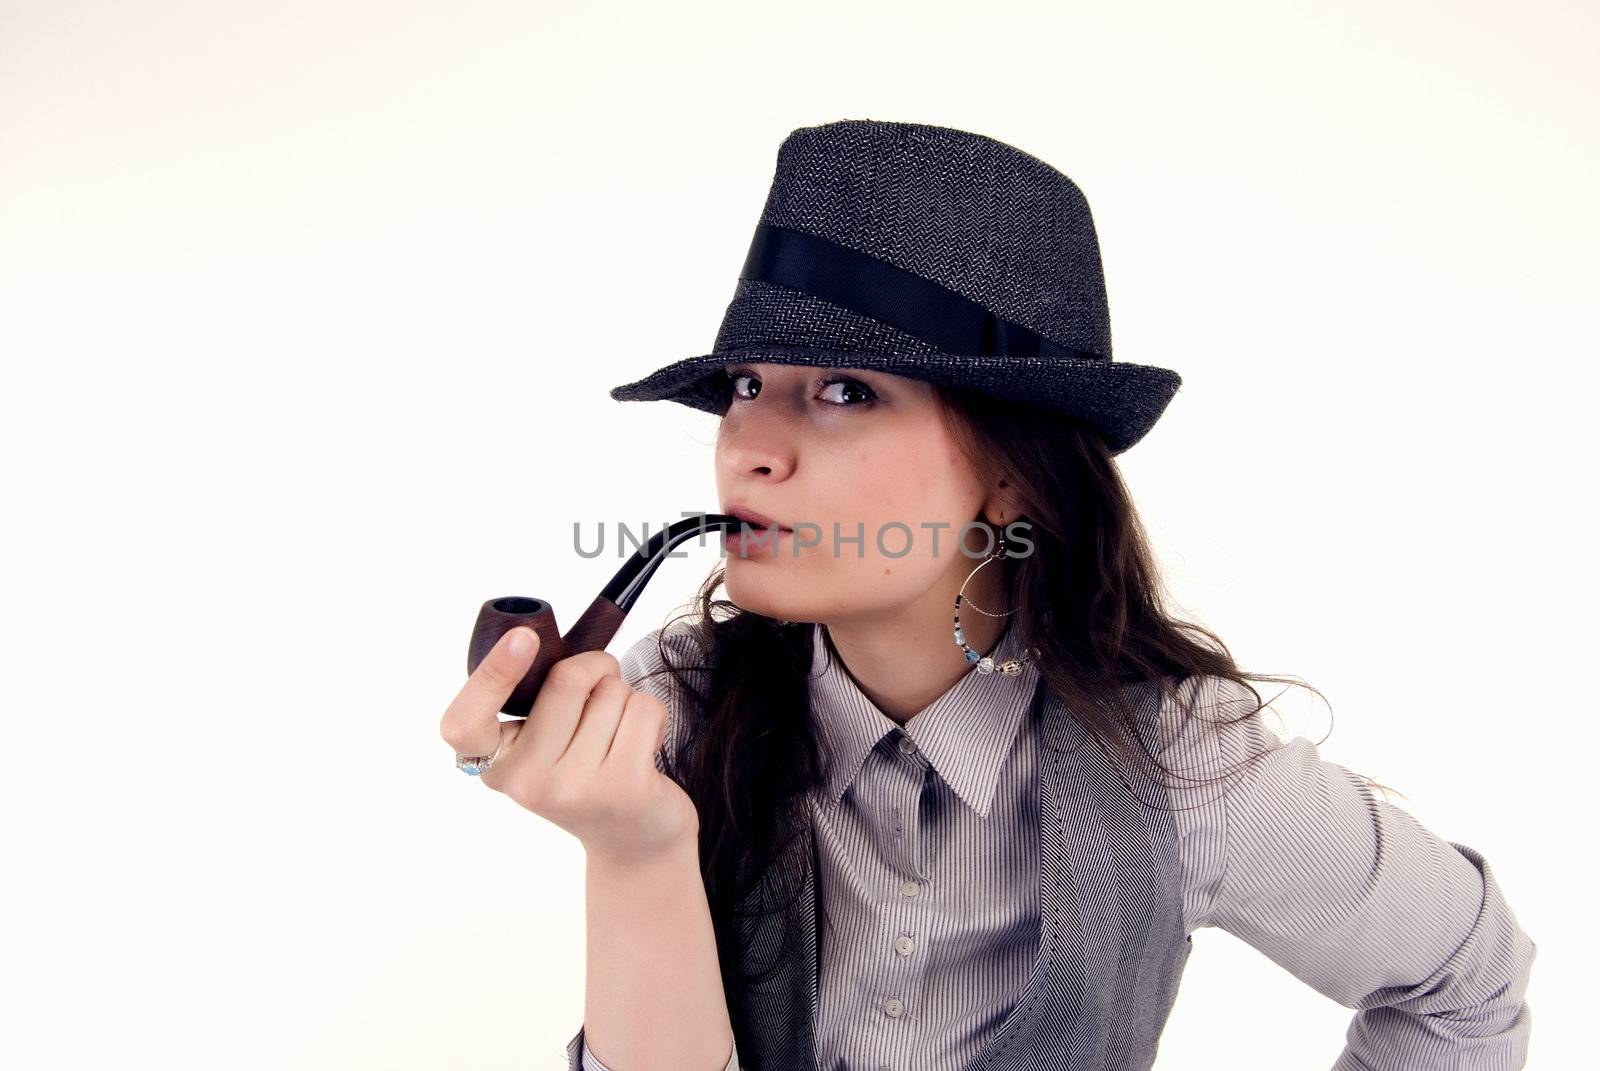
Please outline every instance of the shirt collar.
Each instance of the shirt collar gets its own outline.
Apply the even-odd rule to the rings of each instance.
[[[903,729],[940,776],[979,817],[987,818],[1000,770],[1012,748],[1034,696],[1040,674],[1030,660],[1016,677],[970,669],[945,693],[907,721]],[[839,659],[831,655],[823,623],[813,623],[813,665],[808,682],[814,722],[831,759],[825,783],[832,802],[838,803],[861,769],[869,753],[885,738],[902,729],[866,697]],[[1011,623],[990,655],[996,663],[1023,654],[1022,629]]]

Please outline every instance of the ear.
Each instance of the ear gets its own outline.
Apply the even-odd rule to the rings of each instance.
[[[986,522],[998,528],[1015,521],[1022,515],[1020,499],[1016,491],[1003,479],[984,501],[981,515]]]

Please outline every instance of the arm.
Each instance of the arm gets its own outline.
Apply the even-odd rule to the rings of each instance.
[[[689,844],[684,851],[644,867],[621,867],[591,858],[587,866],[587,953],[585,1025],[569,1045],[569,1065],[587,1071],[619,1071],[704,1068],[708,1071],[739,1071],[704,886],[699,872],[696,845]],[[588,1031],[605,1057],[603,1062],[590,1050]]]
[[[1221,876],[1197,899],[1198,925],[1214,925],[1235,934],[1329,998],[1357,1011],[1332,1071],[1514,1069],[1525,1066],[1532,1017],[1524,996],[1537,946],[1519,926],[1482,854],[1467,846],[1440,839],[1406,811],[1380,798],[1349,768],[1319,758],[1314,744],[1302,736],[1283,743],[1267,733],[1259,713],[1221,730],[1215,746],[1224,772],[1265,747],[1273,753],[1220,785],[1218,852]],[[1255,707],[1251,694],[1217,677],[1211,684],[1221,718],[1235,717]]]
[[[699,866],[697,842],[689,842],[667,857],[634,866],[591,856],[586,861],[586,962],[585,1023],[567,1045],[568,1071],[739,1070],[707,896]],[[666,735],[656,757],[657,769],[665,772],[665,756],[674,750],[681,727],[681,697],[667,675],[646,676],[662,665],[656,645],[659,628],[634,644],[619,662],[625,682],[664,701],[669,715]],[[675,665],[699,657],[684,633],[674,629],[665,637]]]

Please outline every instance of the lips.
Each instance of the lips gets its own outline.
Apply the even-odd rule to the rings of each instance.
[[[746,507],[738,505],[725,507],[723,512],[747,522],[754,528],[762,529],[775,528],[781,531],[792,531],[787,527],[779,524],[770,518]]]

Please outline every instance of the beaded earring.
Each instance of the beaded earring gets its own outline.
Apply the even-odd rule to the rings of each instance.
[[[1009,658],[996,665],[991,656],[982,656],[967,644],[960,622],[960,610],[964,597],[965,588],[977,571],[992,561],[1005,557],[1006,543],[1002,532],[997,548],[974,568],[963,583],[955,598],[954,631],[954,642],[961,648],[968,663],[974,665],[979,673],[988,674],[996,671],[1008,676],[1017,676],[1031,659],[1026,656]],[[990,613],[968,601],[968,605],[990,617],[1003,617],[1015,612],[1015,608],[1003,614]],[[1030,653],[1038,653],[1030,649]]]

